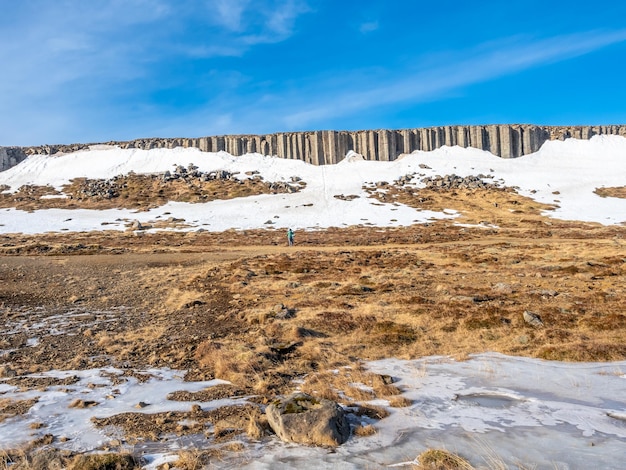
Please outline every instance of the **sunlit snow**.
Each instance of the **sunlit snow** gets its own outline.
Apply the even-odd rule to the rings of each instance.
[[[547,142],[537,153],[516,159],[501,159],[487,152],[471,148],[443,147],[431,152],[415,152],[392,162],[364,161],[353,153],[337,165],[313,166],[303,162],[253,154],[235,157],[224,152],[207,153],[191,148],[141,150],[102,146],[65,155],[32,156],[13,168],[0,173],[0,184],[8,185],[12,192],[24,184],[49,185],[57,188],[77,177],[106,178],[129,173],[159,173],[192,163],[202,171],[228,170],[246,179],[246,172],[257,171],[267,181],[289,181],[296,175],[308,185],[298,193],[254,196],[196,204],[172,202],[149,211],[119,210],[50,209],[27,212],[8,208],[0,211],[0,233],[37,233],[56,231],[124,230],[130,221],[153,222],[166,215],[185,220],[185,226],[177,230],[194,230],[223,231],[228,229],[277,228],[312,229],[360,225],[394,227],[458,216],[455,211],[434,212],[412,208],[401,204],[381,204],[367,196],[363,186],[382,181],[391,182],[407,174],[416,175],[416,185],[422,177],[452,174],[463,176],[482,174],[499,183],[516,187],[521,194],[559,207],[546,213],[549,217],[594,222],[608,225],[626,222],[626,199],[601,197],[594,193],[596,188],[626,185],[626,138],[618,136],[596,136],[588,141],[571,139]],[[360,196],[348,201],[336,198],[336,194]]]

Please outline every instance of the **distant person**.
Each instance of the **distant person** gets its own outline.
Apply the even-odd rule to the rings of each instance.
[[[287,232],[288,244],[289,246],[293,246],[294,244],[294,232],[290,227]]]

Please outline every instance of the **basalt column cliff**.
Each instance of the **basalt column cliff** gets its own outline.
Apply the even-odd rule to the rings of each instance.
[[[430,151],[445,145],[450,146],[472,147],[488,151],[503,158],[515,158],[537,151],[545,141],[570,138],[589,139],[595,135],[605,134],[626,136],[626,125],[584,126],[490,125],[484,126],[445,126],[426,128],[394,130],[336,131],[321,131],[278,133],[266,135],[233,135],[193,138],[148,138],[125,142],[106,142],[124,148],[152,149],[157,148],[195,147],[208,152],[225,151],[235,156],[251,153],[258,153],[303,161],[317,165],[337,163],[351,150],[363,155],[367,160],[390,161],[405,153],[410,153],[417,150]],[[73,144],[30,147],[0,147],[0,171],[10,168],[32,154],[45,154],[66,153],[88,148],[89,144]]]

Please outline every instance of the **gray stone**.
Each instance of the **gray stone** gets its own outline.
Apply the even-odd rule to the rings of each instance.
[[[538,314],[528,311],[524,311],[523,314],[524,321],[528,324],[534,327],[541,327],[543,326],[543,322],[541,318]]]
[[[338,404],[330,400],[315,397],[302,393],[295,393],[286,397],[279,398],[266,407],[266,413],[269,425],[279,438],[284,441],[317,446],[328,446],[335,447],[346,442],[350,434],[350,428],[344,411]]]
[[[15,377],[17,376],[17,372],[9,366],[5,364],[0,366],[0,378],[10,378]]]

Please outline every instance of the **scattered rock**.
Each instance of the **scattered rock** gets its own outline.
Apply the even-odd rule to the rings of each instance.
[[[421,182],[429,189],[439,190],[462,189],[495,189],[501,187],[496,183],[488,183],[483,180],[489,176],[484,175],[462,177],[454,174],[451,175],[428,177],[422,179]]]
[[[346,442],[350,434],[350,428],[344,411],[337,403],[326,399],[313,397],[303,393],[295,393],[286,397],[275,399],[266,409],[266,414],[270,426],[280,439],[286,442],[292,442],[309,445],[335,447]]]
[[[9,366],[5,364],[6,365],[0,365],[0,378],[9,378],[16,377],[18,373]]]
[[[71,403],[69,404],[69,408],[73,408],[82,409],[93,407],[98,405],[98,402],[89,400],[85,400],[77,399]]]
[[[558,292],[554,290],[550,290],[545,289],[541,290],[534,291],[531,293],[538,295],[542,297],[556,297],[558,294]]]
[[[288,343],[276,343],[269,346],[270,350],[275,353],[281,356],[294,352],[297,348],[303,344],[302,342],[292,342]]]
[[[270,315],[276,319],[283,320],[291,318],[295,316],[296,311],[295,309],[291,309],[287,307],[281,303],[282,304],[277,304],[271,309]]]
[[[543,326],[543,322],[540,317],[539,315],[529,311],[524,311],[523,314],[524,321],[530,325],[534,327],[539,327]]]
[[[499,293],[506,294],[510,294],[514,292],[514,290],[512,286],[508,284],[500,282],[493,285],[492,289],[497,292]]]
[[[346,201],[350,201],[359,198],[360,196],[352,194],[353,195],[349,195],[339,194],[333,196],[334,198]]]

